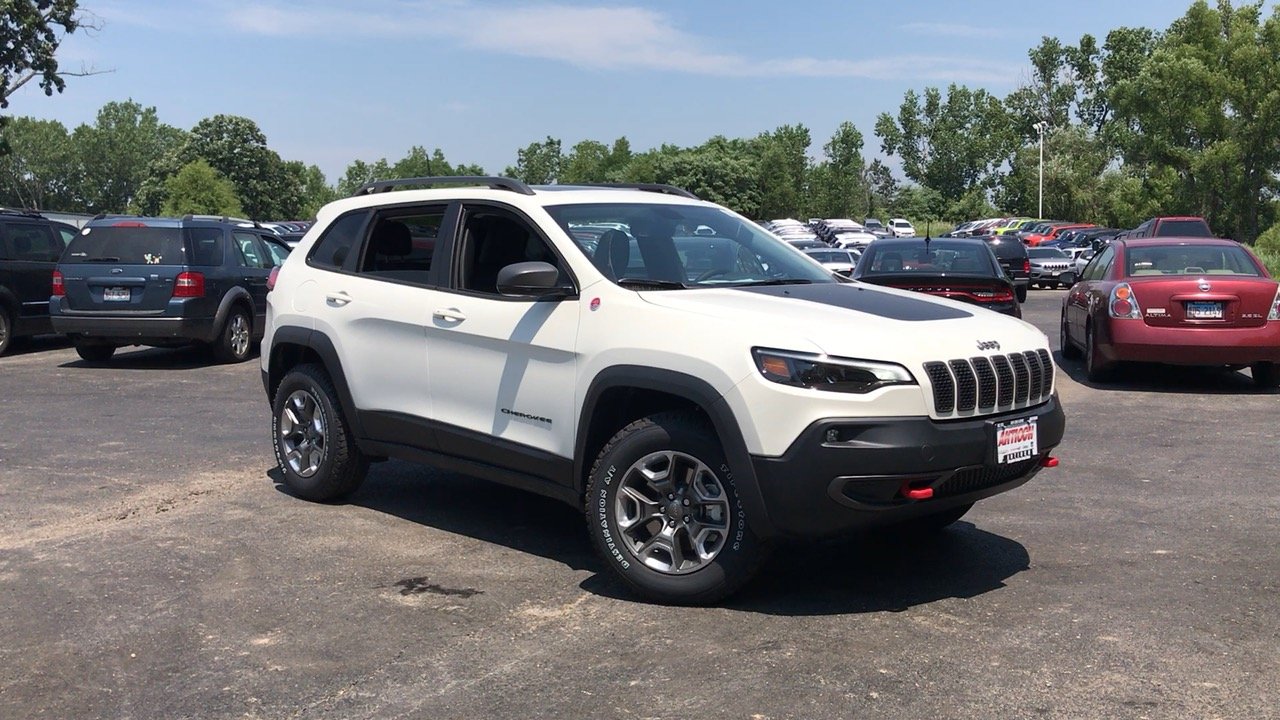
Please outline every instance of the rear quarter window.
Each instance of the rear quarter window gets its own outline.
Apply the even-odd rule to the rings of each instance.
[[[311,265],[323,268],[339,269],[344,266],[361,240],[368,215],[367,211],[360,211],[344,215],[331,224],[317,241],[308,259]]]
[[[140,265],[217,265],[221,263],[223,249],[222,232],[219,228],[193,228],[130,226],[85,227],[70,243],[62,258],[63,263],[106,263]]]

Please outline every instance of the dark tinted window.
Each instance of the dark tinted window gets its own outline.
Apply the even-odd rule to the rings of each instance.
[[[1156,224],[1154,236],[1206,237],[1213,237],[1206,223],[1201,220],[1165,220]]]
[[[431,283],[430,272],[446,210],[445,205],[382,213],[375,219],[360,267],[360,273],[420,284]]]
[[[903,273],[950,273],[992,275],[996,272],[993,265],[991,252],[982,241],[963,242],[935,240],[930,243],[891,243],[877,247],[874,243],[869,247],[860,262],[864,275]]]
[[[49,262],[57,260],[62,250],[62,243],[57,241],[48,226],[41,224],[11,223],[3,227],[8,242],[0,246],[3,255],[14,260],[38,262]]]
[[[86,228],[73,239],[62,259],[66,263],[102,263],[172,265],[220,265],[222,254],[222,230],[215,228],[180,229],[182,228],[117,225]],[[191,254],[188,255],[187,240],[191,241]]]
[[[338,268],[342,267],[358,242],[368,213],[362,211],[345,215],[333,223],[316,243],[309,259],[311,264],[322,267]]]
[[[1019,241],[1014,240],[1012,241],[1003,241],[990,243],[989,246],[998,259],[1014,259],[1027,257],[1027,251],[1026,246]]]
[[[515,263],[536,261],[547,263],[560,268],[560,282],[567,282],[567,277],[559,260],[546,241],[522,219],[501,210],[480,206],[467,208],[464,213],[462,242],[459,254],[459,289],[497,295],[497,275],[502,268]]]

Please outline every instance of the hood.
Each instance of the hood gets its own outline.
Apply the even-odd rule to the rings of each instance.
[[[917,293],[859,283],[822,284],[643,292],[641,297],[654,305],[740,326],[745,344],[803,351],[813,347],[828,355],[895,362],[917,371],[924,362],[990,354],[995,351],[1006,353],[1048,348],[1048,341],[1044,334],[1026,322],[967,304]]]

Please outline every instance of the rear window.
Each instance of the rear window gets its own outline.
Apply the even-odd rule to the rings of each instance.
[[[892,244],[877,249],[874,245],[865,253],[861,262],[866,264],[865,275],[874,275],[900,273],[948,273],[994,275],[990,251],[979,241],[960,243],[940,241],[935,240],[928,244],[922,242],[917,245]]]
[[[1165,220],[1158,222],[1153,235],[1158,236],[1199,237],[1213,237],[1212,233],[1205,222],[1198,220]]]
[[[181,228],[126,226],[87,227],[71,241],[62,259],[63,263],[103,263],[145,265],[177,265],[204,266],[221,265],[223,257],[223,231],[217,228]]]
[[[989,246],[997,257],[1001,259],[1009,259],[1027,257],[1027,251],[1025,246],[1021,242],[1015,241],[1008,242],[1002,241],[989,243]]]
[[[1163,275],[1234,275],[1261,276],[1261,272],[1246,251],[1239,247],[1227,245],[1220,246],[1168,245],[1157,246],[1129,247],[1126,253],[1127,275],[1135,277]]]

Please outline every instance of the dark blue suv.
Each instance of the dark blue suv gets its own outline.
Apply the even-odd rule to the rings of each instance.
[[[252,342],[263,337],[269,276],[289,252],[272,232],[252,222],[192,215],[180,219],[113,216],[95,218],[70,242],[54,273],[50,313],[54,331],[68,334],[81,358],[91,362],[108,361],[117,347],[129,345],[166,346],[201,344],[209,346],[220,362],[239,362],[249,358]]]

